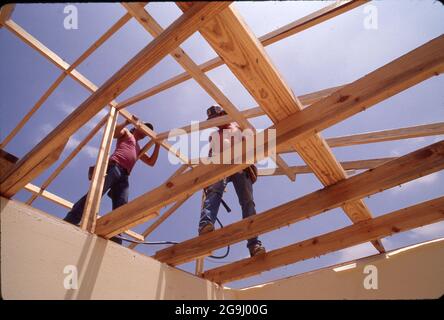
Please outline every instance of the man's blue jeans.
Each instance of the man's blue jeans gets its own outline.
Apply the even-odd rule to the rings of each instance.
[[[221,202],[224,190],[228,182],[232,182],[238,197],[242,212],[242,217],[245,218],[256,214],[255,205],[253,198],[253,191],[252,182],[247,172],[241,171],[206,188],[206,195],[202,210],[199,224],[199,228],[210,222],[214,225]],[[261,244],[257,237],[248,239],[247,247],[257,244]]]
[[[121,167],[114,163],[110,163],[108,166],[103,188],[102,197],[109,189],[108,195],[112,200],[112,204],[113,210],[127,203],[128,201],[128,193],[129,189],[128,176],[125,170],[121,168]],[[76,202],[71,210],[66,216],[64,220],[73,224],[78,225],[82,218],[84,207],[86,203],[87,193],[83,197]],[[122,240],[115,238],[110,239],[122,245]]]

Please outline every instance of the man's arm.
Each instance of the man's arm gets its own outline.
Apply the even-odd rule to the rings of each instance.
[[[126,120],[122,123],[116,125],[113,137],[118,139],[129,133],[128,129],[124,128],[131,122],[127,119],[124,119]]]
[[[142,161],[146,164],[150,166],[154,166],[158,158],[158,156],[160,148],[160,144],[156,143],[155,146],[154,150],[151,156],[149,157],[146,153],[141,156],[140,159]]]
[[[116,125],[113,137],[117,139],[124,136],[125,135],[130,134],[129,130],[124,128],[132,122],[127,119],[124,119],[126,120],[122,123]],[[138,121],[138,117],[137,117],[133,115],[134,116],[132,116],[135,121]]]

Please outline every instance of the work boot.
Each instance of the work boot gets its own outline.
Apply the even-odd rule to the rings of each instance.
[[[265,248],[260,244],[255,244],[253,245],[248,247],[250,254],[251,257],[262,254],[265,254],[266,252]]]
[[[213,223],[209,222],[207,223],[203,226],[199,228],[199,235],[202,235],[210,232],[214,230],[214,226]]]

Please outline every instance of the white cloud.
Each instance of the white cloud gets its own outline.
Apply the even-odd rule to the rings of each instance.
[[[67,115],[72,113],[75,109],[75,107],[66,103],[67,102],[61,102],[59,105],[60,109],[66,114],[67,114]]]
[[[350,261],[369,256],[373,255],[377,253],[375,248],[369,243],[366,243],[348,248],[338,251],[339,255],[338,259],[338,263]]]
[[[39,127],[40,131],[35,137],[35,142],[38,143],[47,135],[54,129],[54,127],[53,125],[49,123],[45,123]]]
[[[436,172],[417,179],[401,185],[401,188],[397,187],[390,190],[391,192],[396,194],[400,192],[405,192],[406,190],[410,190],[421,187],[426,186],[430,187],[430,185],[434,184],[436,180],[437,182],[439,172]]]
[[[97,157],[98,151],[98,149],[99,148],[87,145],[81,149],[80,153],[82,153],[89,157],[94,159]],[[74,136],[72,136],[69,140],[65,148],[66,151],[74,149],[81,141]]]
[[[44,124],[40,127],[44,134],[46,135],[50,133],[54,128],[55,127],[51,124],[49,123],[45,123],[47,124]]]

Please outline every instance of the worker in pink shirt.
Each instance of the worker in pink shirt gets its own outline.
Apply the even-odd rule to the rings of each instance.
[[[112,199],[112,206],[113,210],[127,203],[128,202],[129,186],[128,178],[138,158],[141,149],[138,142],[146,137],[146,134],[141,130],[134,127],[130,131],[125,127],[131,123],[128,119],[124,122],[117,125],[115,129],[114,136],[117,140],[115,151],[110,157],[105,179],[102,195],[108,192],[108,196]],[[81,221],[87,196],[87,194],[75,203],[72,209],[63,220],[78,225]],[[154,166],[158,157],[160,145],[156,143],[153,153],[149,157],[145,152],[139,159],[149,166]],[[120,244],[122,240],[116,237],[110,239]],[[153,131],[153,126],[149,123],[144,124]],[[137,117],[133,116],[134,121],[138,121]]]

